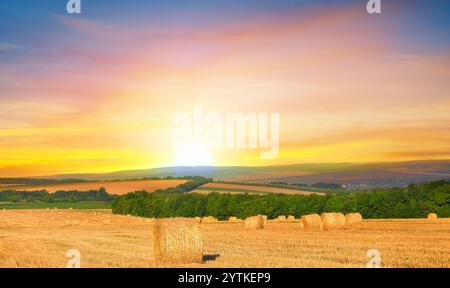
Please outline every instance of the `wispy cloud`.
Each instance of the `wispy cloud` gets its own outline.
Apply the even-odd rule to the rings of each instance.
[[[15,44],[4,43],[0,43],[0,51],[10,51],[15,50],[19,48],[19,46]]]

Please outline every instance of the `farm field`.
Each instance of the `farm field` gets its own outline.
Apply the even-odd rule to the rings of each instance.
[[[75,190],[82,191],[97,190],[103,187],[109,194],[120,195],[136,191],[143,191],[152,192],[158,189],[163,189],[175,187],[186,182],[188,180],[131,180],[125,181],[107,181],[85,182],[64,184],[35,186],[26,186],[14,187],[14,189],[22,191],[47,190],[50,194],[60,190],[67,191]],[[13,189],[12,187],[7,189]]]
[[[324,195],[324,193],[319,192],[301,191],[303,190],[289,189],[281,188],[267,187],[255,185],[254,186],[250,185],[244,185],[224,183],[209,183],[200,187],[193,191],[195,193],[200,193],[205,194],[213,192],[224,193],[229,193],[233,194],[240,193],[252,193],[259,194],[276,193],[289,194],[308,195],[315,194]]]
[[[78,202],[56,202],[52,203],[42,202],[24,202],[0,203],[0,209],[16,210],[23,209],[44,209],[48,208],[53,209],[55,208],[60,209],[71,209],[69,208],[78,209],[111,209],[111,202],[103,201],[80,201]]]
[[[346,230],[328,231],[301,230],[298,223],[279,223],[270,221],[264,230],[246,230],[244,223],[221,222],[200,224],[203,236],[205,264],[178,265],[178,267],[365,267],[368,260],[366,254],[369,249],[377,249],[382,253],[382,267],[450,267],[450,219],[427,220],[422,218],[409,220],[366,220],[361,224]],[[129,216],[112,215],[109,210],[59,210],[12,210],[0,211],[0,267],[65,267],[68,260],[65,254],[68,249],[78,249],[81,253],[81,267],[153,267],[152,238],[153,220]]]

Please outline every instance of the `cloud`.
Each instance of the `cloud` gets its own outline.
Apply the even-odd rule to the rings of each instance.
[[[396,151],[386,152],[385,155],[390,158],[412,158],[419,159],[432,158],[445,159],[450,158],[450,152],[447,150],[420,150],[416,151]]]
[[[12,51],[18,49],[19,47],[18,45],[6,43],[0,43],[0,51]]]
[[[56,20],[60,23],[73,30],[98,37],[116,39],[118,39],[119,35],[127,35],[125,28],[121,28],[121,26],[110,23],[84,18],[77,18],[66,16],[56,15]]]

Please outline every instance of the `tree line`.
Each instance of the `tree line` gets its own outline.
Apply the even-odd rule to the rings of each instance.
[[[83,192],[74,190],[75,191],[58,191],[54,193],[50,193],[46,190],[32,191],[22,191],[8,190],[0,192],[0,202],[8,202],[12,203],[25,202],[44,202],[48,203],[63,202],[70,202],[93,201],[111,201],[114,199],[114,195],[109,195],[104,188],[101,188],[97,190],[92,190]]]
[[[156,193],[136,192],[116,197],[112,204],[112,212],[118,214],[129,214],[146,217],[181,217],[212,216],[224,220],[231,216],[242,218],[259,214],[268,215],[269,218],[274,218],[280,215],[292,215],[299,217],[306,214],[328,212],[359,212],[366,218],[422,218],[431,212],[437,213],[440,217],[450,217],[450,182],[444,180],[419,184],[412,184],[405,188],[376,189],[369,192],[331,193],[324,196],[318,195],[297,195],[275,194],[260,195],[248,194],[227,194],[211,193],[206,195],[194,193],[185,193],[195,189],[199,184],[211,180],[200,177],[174,188],[161,190]]]

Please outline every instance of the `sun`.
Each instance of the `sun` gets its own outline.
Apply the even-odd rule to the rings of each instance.
[[[188,144],[176,150],[174,157],[173,166],[213,166],[213,160],[211,152],[206,148],[201,145],[195,144]]]

